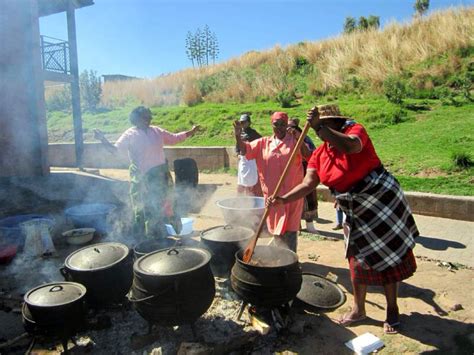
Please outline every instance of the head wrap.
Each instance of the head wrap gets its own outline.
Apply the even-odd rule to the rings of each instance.
[[[284,112],[274,112],[271,117],[271,122],[273,123],[279,120],[283,121],[286,123],[288,123],[288,115]]]

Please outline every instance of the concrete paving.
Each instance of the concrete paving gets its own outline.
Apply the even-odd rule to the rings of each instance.
[[[431,259],[461,264],[470,267],[474,267],[474,222],[456,220],[443,218],[415,215],[415,219],[421,235],[417,240],[417,245],[414,251],[416,255],[426,257]],[[205,186],[214,186],[215,190],[210,191],[206,201],[199,213],[194,216],[197,217],[195,229],[204,229],[224,223],[220,210],[215,204],[217,200],[236,195],[236,178],[232,176],[225,178],[225,174],[200,174],[200,185]],[[341,231],[333,231],[335,216],[335,210],[331,202],[319,202],[319,218],[315,226],[321,235],[339,239],[343,239]],[[301,221],[304,229],[305,222]]]
[[[432,259],[462,264],[470,267],[474,267],[474,260],[473,256],[474,246],[474,222],[462,221],[449,219],[415,215],[415,219],[421,236],[417,238],[417,245],[414,250],[415,255],[427,257]],[[333,231],[335,216],[335,211],[332,203],[321,202],[318,209],[320,219],[317,221],[316,228],[321,231],[323,235],[327,235],[342,238],[342,233]]]

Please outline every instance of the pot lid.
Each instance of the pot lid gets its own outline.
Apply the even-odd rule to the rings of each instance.
[[[42,307],[57,306],[68,304],[80,299],[86,294],[86,289],[82,284],[71,282],[56,282],[54,283],[50,283],[39,286],[27,292],[24,297],[25,302],[29,305]]]
[[[201,233],[201,239],[217,242],[238,242],[248,240],[253,236],[254,232],[249,228],[241,227],[239,226],[227,225],[210,228],[206,230]]]
[[[65,263],[66,267],[73,270],[84,271],[107,268],[119,262],[128,256],[129,252],[129,248],[124,244],[112,242],[100,243],[91,245],[80,249],[74,252],[67,257]]]
[[[345,295],[337,284],[319,275],[310,273],[303,273],[302,276],[303,281],[302,282],[301,289],[295,297],[304,303],[317,308],[329,309],[336,308],[342,305],[346,299]]]
[[[180,274],[192,271],[208,263],[211,258],[211,254],[206,250],[198,248],[180,247],[162,250],[161,250],[145,255],[137,260],[134,265],[134,271],[140,273],[159,276],[166,276]]]

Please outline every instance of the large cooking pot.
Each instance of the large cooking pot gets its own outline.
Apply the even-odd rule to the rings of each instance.
[[[159,250],[181,245],[181,241],[169,237],[164,238],[152,239],[143,241],[135,245],[133,249],[134,257],[135,260],[149,253]]]
[[[42,285],[32,289],[25,294],[24,299],[26,307],[23,313],[28,315],[28,319],[30,319],[40,326],[79,326],[83,322],[86,313],[85,302],[86,289],[83,285],[72,282],[55,282]]]
[[[211,255],[207,250],[188,247],[177,247],[170,249],[160,250],[146,255],[136,260],[133,267],[134,273],[133,283],[129,299],[135,303],[135,308],[142,317],[150,322],[165,325],[179,325],[193,322],[207,311],[215,296],[215,287],[214,278],[210,266]]]
[[[212,256],[211,263],[211,268],[215,276],[228,277],[231,269],[235,261],[235,253],[246,246],[254,233],[251,229],[243,227],[228,225],[223,226],[218,226],[202,231],[200,236],[202,245],[211,252]]]
[[[297,254],[290,250],[273,246],[264,246],[258,245],[255,249],[253,256],[250,263],[243,262],[243,250],[238,251],[235,255],[235,263],[231,271],[231,285],[233,289],[242,299],[251,304],[265,306],[278,306],[286,303],[293,299],[300,289],[302,281],[302,272],[298,260]]]
[[[87,288],[87,299],[89,303],[96,304],[117,303],[122,301],[129,290],[133,280],[132,256],[128,247],[124,244],[113,242],[99,243],[82,248],[70,254],[66,259],[64,265],[61,271],[66,280],[81,283]]]

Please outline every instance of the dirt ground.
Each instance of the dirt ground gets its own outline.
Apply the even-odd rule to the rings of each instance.
[[[474,354],[474,316],[473,305],[474,285],[473,280],[474,270],[462,267],[449,269],[435,261],[431,261],[421,257],[417,257],[418,269],[415,275],[401,284],[399,292],[399,304],[402,326],[400,333],[396,335],[383,335],[382,324],[385,318],[385,300],[380,288],[369,288],[366,306],[368,319],[351,327],[342,327],[334,321],[350,309],[352,301],[351,288],[348,268],[343,256],[343,242],[339,233],[331,233],[332,238],[326,238],[316,234],[302,233],[299,238],[298,253],[303,270],[334,278],[347,296],[346,302],[337,309],[329,311],[300,311],[297,318],[305,324],[300,332],[279,335],[264,342],[268,347],[258,349],[254,354],[283,353],[287,351],[302,354],[348,354],[352,352],[343,344],[348,340],[369,332],[382,339],[386,347],[379,351],[383,354],[408,354],[431,353]],[[236,189],[236,177],[225,174],[200,174],[197,196],[182,195],[181,200],[193,206],[190,216],[194,218],[194,234],[193,239],[198,240],[198,232],[216,226],[225,224],[220,211],[215,202],[221,198],[234,196]],[[334,222],[334,211],[329,203],[320,202],[320,214],[316,226],[327,228]],[[13,318],[18,319],[18,314],[0,312],[0,334],[4,341],[12,336],[7,324],[13,324]],[[101,175],[123,180],[128,180],[127,170],[100,170]],[[266,244],[270,240],[268,236],[262,236],[258,243]]]
[[[309,320],[307,329],[300,335],[293,335],[287,350],[303,354],[312,354],[316,353],[329,354],[351,352],[344,346],[345,342],[357,336],[370,332],[383,340],[385,347],[380,353],[386,354],[438,352],[474,354],[474,311],[473,307],[474,287],[474,270],[466,268],[449,269],[436,262],[417,257],[418,269],[414,276],[401,283],[399,291],[399,303],[402,327],[399,335],[384,335],[382,325],[385,318],[385,299],[381,288],[375,287],[369,288],[366,305],[368,319],[351,327],[343,327],[333,322],[350,309],[352,301],[350,278],[347,263],[343,256],[344,252],[344,242],[339,239],[325,239],[303,232],[299,239],[298,252],[303,271],[311,271],[323,276],[336,275],[338,283],[347,296],[346,302],[336,310],[314,314]],[[194,229],[201,230],[224,224],[219,208],[214,203],[218,199],[235,195],[236,187],[236,177],[226,174],[199,174],[200,185],[213,193],[204,195],[199,212],[191,215],[195,218]],[[333,223],[335,213],[325,214],[320,214],[317,225]],[[121,179],[128,179],[125,171],[109,171],[100,171],[105,175]],[[258,243],[267,243],[269,239],[263,238]]]

